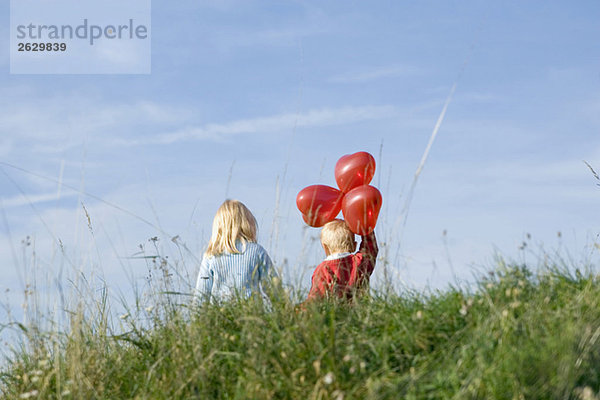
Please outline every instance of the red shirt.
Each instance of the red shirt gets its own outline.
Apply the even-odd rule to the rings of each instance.
[[[370,277],[374,269],[378,250],[375,234],[372,233],[361,238],[361,243],[358,252],[341,258],[326,260],[319,264],[315,270],[312,277],[312,285],[307,300],[326,297],[334,295],[340,298],[351,299],[356,292],[365,287],[368,287]]]

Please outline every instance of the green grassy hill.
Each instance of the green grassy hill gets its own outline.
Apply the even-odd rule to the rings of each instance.
[[[453,288],[433,293],[378,294],[349,305],[330,303],[314,304],[300,312],[283,294],[275,295],[271,312],[255,300],[192,308],[163,301],[157,307],[122,316],[126,334],[115,335],[102,301],[97,301],[95,309],[74,311],[68,333],[54,334],[26,328],[27,341],[14,354],[8,369],[2,372],[0,389],[6,399],[38,398],[47,399],[416,399],[593,399],[600,388],[600,287],[594,274],[547,270],[533,276],[526,267],[502,267],[482,278],[469,290]]]

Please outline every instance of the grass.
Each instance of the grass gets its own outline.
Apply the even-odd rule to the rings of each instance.
[[[257,299],[196,307],[171,301],[174,296],[156,292],[153,305],[145,308],[140,303],[114,324],[104,296],[71,311],[68,329],[46,332],[22,325],[23,340],[0,375],[0,391],[5,399],[39,398],[46,399],[474,399],[594,399],[600,388],[600,289],[595,274],[549,267],[535,274],[523,266],[501,264],[468,289],[454,287],[431,293],[412,292],[374,294],[351,305],[333,302],[315,303],[300,312],[285,292],[275,292],[270,312]]]

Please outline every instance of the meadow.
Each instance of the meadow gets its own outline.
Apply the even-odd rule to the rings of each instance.
[[[2,399],[400,399],[596,399],[600,386],[600,286],[592,265],[568,266],[562,259],[544,257],[536,267],[498,260],[486,273],[481,273],[473,284],[463,287],[451,286],[443,290],[418,291],[409,289],[375,291],[350,305],[329,300],[300,309],[297,304],[303,293],[274,283],[270,294],[272,305],[268,308],[257,298],[214,305],[195,306],[188,295],[170,291],[171,266],[166,260],[154,259],[150,264],[156,272],[151,291],[140,296],[127,312],[114,318],[106,290],[87,294],[68,311],[69,320],[63,329],[46,329],[14,323],[4,328],[18,330],[22,338],[11,352],[0,375]]]

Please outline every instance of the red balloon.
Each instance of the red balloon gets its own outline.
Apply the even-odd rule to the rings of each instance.
[[[382,203],[382,196],[378,189],[369,185],[363,185],[350,190],[344,197],[342,207],[342,211],[346,222],[352,231],[356,234],[363,236],[369,234],[374,230]]]
[[[363,185],[368,185],[371,181],[374,175],[376,166],[375,160],[372,155],[366,152],[358,152],[353,154],[342,156],[337,162],[335,168],[335,178],[339,188],[342,192],[346,193],[356,187]]]
[[[340,211],[343,197],[342,192],[332,187],[324,185],[311,185],[301,190],[298,194],[296,200],[297,207],[303,215],[304,222],[313,227],[320,227],[336,218]]]

